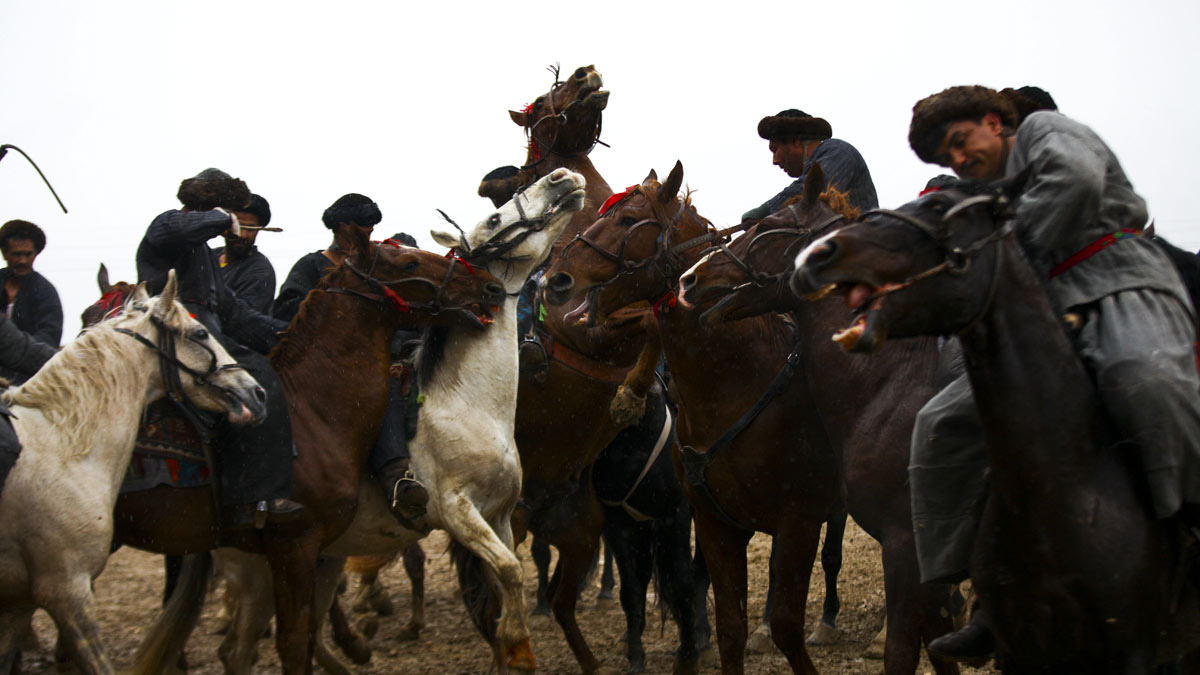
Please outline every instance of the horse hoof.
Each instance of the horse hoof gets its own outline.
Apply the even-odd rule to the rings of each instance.
[[[816,627],[806,640],[806,644],[814,646],[822,646],[835,644],[840,641],[840,631],[835,627],[823,621],[819,621]]]
[[[626,385],[622,384],[610,403],[610,417],[616,426],[623,428],[639,420],[645,412],[646,397],[637,395]]]
[[[542,616],[549,617],[551,614],[549,606],[547,604],[546,606],[538,605],[530,612],[531,616]]]
[[[882,660],[884,656],[886,641],[886,626],[877,634],[863,654],[864,658],[874,660]]]
[[[597,596],[597,601],[604,600],[613,600],[615,597],[612,588],[601,588]]]
[[[510,647],[507,651],[507,665],[509,669],[527,672],[533,672],[536,668],[535,662],[531,646],[530,639],[526,638],[519,643]]]
[[[397,640],[406,642],[415,641],[419,638],[419,633],[422,627],[410,623],[401,629],[398,633],[396,637]]]
[[[371,616],[362,618],[357,625],[358,630],[367,640],[372,639],[378,631],[380,623],[376,617]]]
[[[760,624],[748,640],[746,644],[746,649],[747,653],[758,654],[769,654],[777,652],[777,648],[771,638],[769,627],[765,624]]]
[[[354,663],[360,665],[366,664],[371,660],[372,652],[366,640],[360,637],[350,640],[346,645],[340,645],[344,654]]]
[[[673,671],[673,675],[698,675],[699,671],[699,659],[698,657],[694,659],[686,661],[676,659]]]

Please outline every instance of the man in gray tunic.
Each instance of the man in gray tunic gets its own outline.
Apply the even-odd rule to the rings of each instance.
[[[1187,293],[1166,254],[1150,240],[1139,236],[1148,219],[1145,202],[1133,189],[1114,154],[1091,129],[1054,111],[1042,110],[1019,117],[1010,89],[1000,93],[982,86],[952,87],[915,104],[909,141],[921,160],[952,168],[961,179],[990,180],[1028,173],[1015,205],[1014,228],[1028,258],[1041,275],[1056,309],[1077,316],[1079,354],[1095,377],[1100,398],[1122,437],[1137,445],[1156,518],[1171,518],[1185,505],[1200,504],[1200,386],[1195,353],[1196,322]],[[927,403],[917,416],[909,465],[915,534],[922,581],[960,581],[966,576],[986,489],[988,463],[981,425],[969,382],[964,374]],[[971,625],[931,642],[929,651],[949,659],[972,661],[988,656],[995,647],[983,611],[978,611]]]

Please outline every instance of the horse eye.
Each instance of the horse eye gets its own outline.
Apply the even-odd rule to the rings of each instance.
[[[412,261],[402,267],[403,271],[408,272],[414,272],[419,266],[419,261]]]
[[[633,226],[637,222],[635,218],[628,216],[621,218],[620,225],[627,228]]]
[[[488,226],[493,229],[500,224],[501,220],[501,216],[497,213],[492,215],[488,219]]]
[[[209,338],[209,334],[206,329],[201,328],[195,330],[192,335],[193,339],[200,341],[205,341]]]

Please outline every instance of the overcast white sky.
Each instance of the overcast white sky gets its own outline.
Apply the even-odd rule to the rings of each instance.
[[[1167,237],[1190,249],[1200,248],[1194,162],[1200,155],[1200,108],[1196,101],[1200,55],[1200,4],[1194,0],[1126,2],[772,2],[417,3],[216,1],[88,2],[5,0],[0,5],[0,142],[20,146],[40,164],[71,212],[64,216],[32,168],[15,152],[0,162],[0,222],[19,217],[41,224],[50,242],[34,267],[55,283],[64,302],[66,339],[79,329],[78,314],[98,296],[94,280],[97,264],[106,262],[114,280],[135,278],[134,251],[147,225],[159,212],[175,207],[178,182],[211,165],[227,170],[269,200],[282,234],[260,234],[260,249],[273,261],[280,283],[298,256],[329,244],[319,215],[339,195],[353,191],[375,198],[385,215],[377,236],[405,230],[433,249],[427,230],[440,224],[439,207],[464,224],[486,216],[490,203],[474,195],[480,176],[494,167],[523,161],[524,137],[505,112],[529,102],[553,83],[546,66],[558,61],[565,73],[595,63],[611,93],[601,146],[591,157],[614,189],[638,182],[652,166],[662,173],[680,158],[700,212],[724,226],[789,183],[754,131],[759,118],[793,106],[831,121],[835,136],[853,143],[869,163],[883,206],[909,201],[939,168],[919,163],[906,144],[912,103],[949,85],[978,83],[996,87],[1036,84],[1050,91],[1064,112],[1090,125],[1112,146]]]

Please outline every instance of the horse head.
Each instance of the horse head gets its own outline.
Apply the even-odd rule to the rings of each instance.
[[[788,286],[796,255],[818,235],[828,228],[859,217],[857,209],[850,205],[845,194],[832,187],[825,189],[825,178],[819,164],[814,164],[807,175],[803,194],[792,199],[782,209],[752,224],[744,234],[727,245],[719,243],[680,278],[679,300],[686,305],[711,305],[702,314],[702,321],[709,325],[722,321],[741,319],[770,312],[784,312],[794,309],[800,300]]]
[[[94,325],[120,311],[130,293],[132,293],[135,287],[127,282],[119,281],[114,284],[109,282],[109,274],[105,265],[101,263],[98,271],[97,282],[101,295],[100,299],[85,309],[81,314],[81,323],[84,328]]]
[[[697,213],[686,194],[680,196],[684,168],[677,162],[665,181],[660,183],[653,170],[641,184],[613,196],[602,208],[598,220],[571,241],[547,271],[544,294],[547,303],[558,305],[581,300],[581,304],[568,315],[575,319],[586,317],[589,325],[610,317],[615,310],[643,301],[656,301],[668,296],[686,266],[683,253],[696,247],[699,238],[711,232],[711,225]]]
[[[228,353],[203,324],[193,318],[177,298],[178,284],[172,269],[162,294],[153,298],[148,295],[144,284],[139,284],[126,301],[122,313],[91,330],[101,331],[107,328],[136,340],[156,354],[160,365],[151,379],[152,400],[160,393],[169,393],[206,410],[225,413],[231,423],[244,424],[261,419],[265,412],[265,391]]]
[[[579,68],[565,81],[558,81],[558,67],[554,67],[555,82],[548,92],[538,97],[522,111],[509,111],[512,120],[525,129],[529,142],[527,165],[539,161],[548,153],[563,155],[589,152],[599,139],[602,113],[607,104],[609,93],[602,89],[603,81],[593,65]]]
[[[1007,223],[1010,200],[1005,191],[1007,184],[976,186],[963,183],[925,195],[897,209],[874,209],[864,219],[818,239],[797,256],[790,285],[798,295],[819,295],[832,290],[844,293],[848,307],[858,313],[852,325],[833,337],[848,351],[875,352],[888,337],[961,333],[972,327],[988,309],[995,289],[996,248],[990,245],[1012,236]]]
[[[399,329],[415,330],[428,325],[448,326],[464,324],[482,329],[492,324],[494,314],[507,295],[500,281],[485,270],[477,269],[456,256],[444,256],[389,240],[372,243],[361,230],[352,227],[351,239],[345,262],[321,281],[317,288],[338,292],[345,292],[376,300]]]
[[[583,207],[585,195],[585,181],[581,175],[564,169],[557,169],[514,195],[512,199],[467,231],[462,231],[457,235],[439,231],[430,232],[436,242],[452,249],[470,264],[488,268],[501,277],[509,293],[517,293],[530,272],[547,257],[554,242],[573,215]]]

